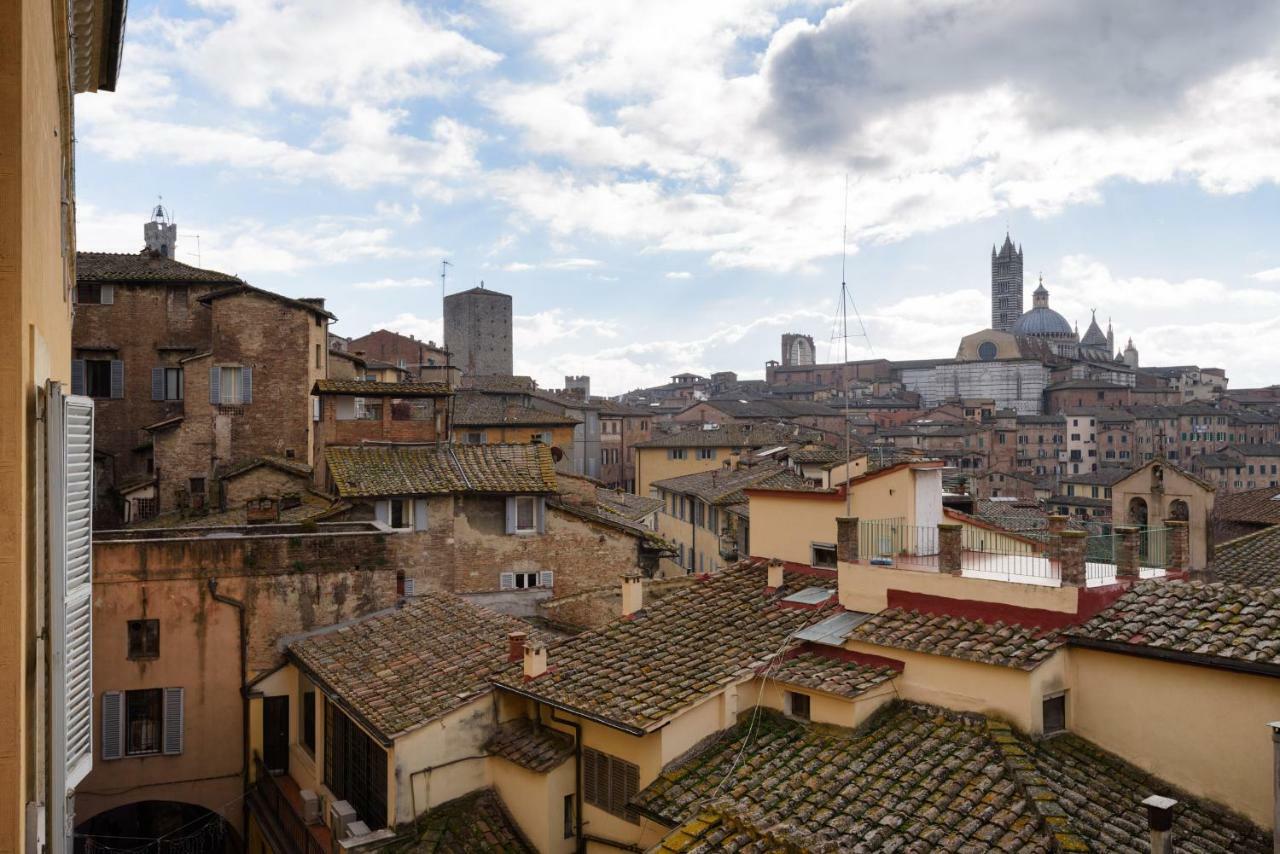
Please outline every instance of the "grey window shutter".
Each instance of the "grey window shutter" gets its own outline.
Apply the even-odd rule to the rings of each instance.
[[[514,572],[500,572],[500,589],[504,590],[515,589],[515,579]]]
[[[376,520],[385,524],[390,524],[390,502],[387,500],[379,500],[374,502],[375,516]]]
[[[540,534],[545,533],[545,499],[539,496],[535,501],[536,530]]]
[[[102,760],[112,760],[122,758],[124,749],[124,692],[109,691],[102,694]]]
[[[71,366],[71,393],[75,395],[81,395],[85,394],[85,360],[81,359],[73,359]]]
[[[505,529],[507,534],[514,534],[516,530],[516,501],[515,497],[506,497],[506,524]]]
[[[92,577],[91,518],[93,499],[93,401],[81,397],[66,398],[57,384],[51,384],[47,413],[47,510],[52,611],[50,633],[52,695],[55,699],[52,724],[53,773],[58,784],[71,789],[87,775],[92,765]]]
[[[220,403],[220,369],[216,366],[210,367],[209,380],[209,402],[216,405]]]
[[[545,588],[552,588],[554,585],[554,571],[544,570],[539,572],[539,586]]]
[[[409,596],[415,595],[415,579],[411,578],[405,578],[404,583],[404,595]]]
[[[109,284],[103,284],[100,288],[100,304],[109,305],[114,304],[114,286]]]
[[[177,755],[183,753],[184,741],[184,689],[180,687],[163,689],[164,716],[163,727],[163,753],[167,755]]]
[[[112,360],[110,364],[110,397],[114,399],[119,399],[124,397],[124,369],[122,360]]]
[[[165,400],[165,369],[162,367],[152,368],[151,386],[152,390],[152,400]]]
[[[414,529],[417,531],[425,531],[428,525],[427,514],[427,501],[424,499],[418,499],[413,502],[414,508]]]
[[[241,403],[246,404],[252,403],[252,368],[247,366],[241,369]]]

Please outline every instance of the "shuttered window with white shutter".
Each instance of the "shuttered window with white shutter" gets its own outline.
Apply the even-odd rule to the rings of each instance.
[[[183,753],[184,741],[184,689],[180,687],[164,688],[163,700],[164,704],[163,717],[163,753],[167,755],[177,755]]]
[[[70,790],[87,775],[92,765],[93,690],[92,681],[91,519],[93,500],[93,400],[82,397],[64,395],[59,384],[49,385],[47,420],[47,477],[51,614],[50,636],[52,659],[51,675],[54,704],[52,739],[56,772],[63,778],[58,782]]]

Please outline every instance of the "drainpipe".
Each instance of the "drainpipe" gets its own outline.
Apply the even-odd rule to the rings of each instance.
[[[247,632],[245,618],[245,605],[240,601],[218,593],[218,578],[209,578],[208,587],[211,597],[216,601],[235,608],[238,614],[240,665],[240,692],[242,696],[242,785],[245,795],[249,790],[249,759],[250,743],[249,704],[247,684]],[[246,799],[241,798],[242,832],[247,832]]]
[[[584,807],[582,795],[583,781],[582,725],[574,721],[560,718],[556,716],[556,710],[553,706],[550,711],[550,719],[554,722],[572,727],[575,733],[575,829],[576,836],[575,851],[581,854],[585,851],[585,840],[583,836],[583,815]],[[535,701],[535,715],[540,722],[541,716],[541,704]]]

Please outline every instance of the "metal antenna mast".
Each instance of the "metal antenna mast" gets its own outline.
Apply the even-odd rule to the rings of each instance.
[[[447,269],[451,266],[453,266],[451,262],[444,258],[441,263],[442,267],[441,277],[442,281],[442,297],[447,285]]]
[[[843,218],[842,231],[841,304],[841,318],[843,345],[843,362],[841,368],[841,382],[845,405],[844,410],[845,456],[844,483],[846,511],[846,518],[852,515],[851,505],[852,497],[849,486],[851,462],[851,436],[849,382],[847,377],[848,355],[847,294],[846,268],[847,260],[848,172],[845,177]]]

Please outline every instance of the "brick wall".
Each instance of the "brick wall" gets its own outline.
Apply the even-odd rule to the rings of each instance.
[[[222,498],[223,505],[227,510],[243,506],[246,501],[263,496],[277,497],[284,493],[301,492],[309,487],[309,481],[300,475],[286,472],[268,465],[262,465],[231,478],[222,480],[223,493]]]
[[[539,603],[537,607],[537,615],[553,624],[571,629],[588,629],[598,627],[621,618],[621,582],[618,578],[612,587],[604,587]],[[647,607],[667,596],[696,583],[696,578],[691,576],[669,579],[645,579],[644,584],[644,602]]]

